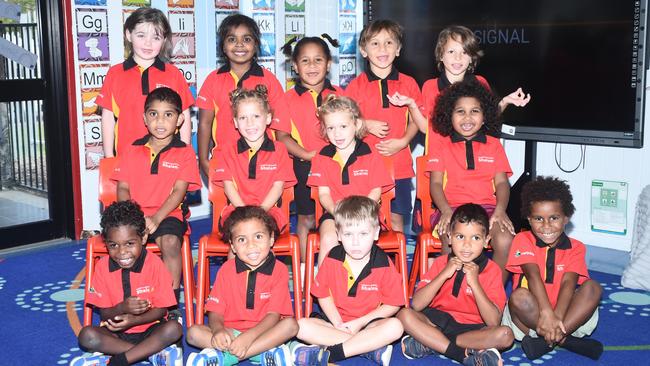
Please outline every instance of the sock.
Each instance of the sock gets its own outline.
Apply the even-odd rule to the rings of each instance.
[[[459,347],[455,342],[450,342],[449,346],[447,348],[443,354],[447,357],[456,361],[457,361],[462,364],[465,357],[466,349],[464,348]]]
[[[539,358],[545,354],[553,350],[554,347],[550,347],[546,342],[544,338],[539,337],[535,338],[526,335],[522,340],[521,344],[525,354],[530,360],[534,360]]]
[[[129,366],[129,363],[125,355],[125,353],[121,353],[114,355],[109,359],[108,366]]]
[[[178,288],[173,290],[174,292],[175,297],[178,304],[180,304],[180,294],[181,290],[180,287]]]
[[[332,363],[338,362],[344,360],[346,357],[344,352],[342,343],[341,343],[330,346],[329,346],[325,349],[330,352],[329,362]]]
[[[569,335],[561,346],[562,347],[572,352],[585,356],[594,360],[598,360],[603,352],[603,347],[602,343],[594,339],[588,338],[580,338]]]

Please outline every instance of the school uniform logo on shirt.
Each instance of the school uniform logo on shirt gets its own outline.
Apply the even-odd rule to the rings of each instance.
[[[468,286],[465,291],[466,295],[471,296],[473,296],[473,292],[471,288]]]
[[[495,160],[494,157],[488,156],[479,156],[478,158],[478,162],[485,163],[494,163]]]
[[[180,164],[176,163],[169,162],[165,161],[162,162],[162,167],[170,169],[174,169],[176,170],[180,169]]]
[[[522,252],[518,250],[517,250],[514,255],[514,256],[518,258],[518,257],[523,256],[534,256],[534,253],[529,251]]]
[[[361,284],[361,288],[360,286],[361,291],[379,291],[378,286],[377,284]]]
[[[357,170],[353,170],[352,172],[353,176],[368,176],[368,170],[366,169],[359,169]]]
[[[269,292],[264,292],[260,293],[260,299],[263,300],[269,299],[271,297],[271,293]]]
[[[307,175],[317,177],[321,177],[321,174],[319,173],[311,172]]]
[[[439,159],[437,158],[431,158],[427,161],[430,163],[439,163]]]
[[[560,272],[564,271],[564,264],[558,264],[556,267],[556,271]]]
[[[156,87],[154,88],[158,88],[163,87],[171,88],[171,87],[165,84],[160,83],[156,83]]]
[[[138,288],[135,291],[137,295],[140,295],[145,293],[149,293],[153,292],[153,287],[151,286],[146,285]]]
[[[208,296],[206,300],[206,302],[210,302],[210,301],[214,302],[218,304],[220,302],[218,298],[213,296]]]
[[[261,164],[260,167],[260,171],[270,171],[277,170],[278,167],[277,164]]]

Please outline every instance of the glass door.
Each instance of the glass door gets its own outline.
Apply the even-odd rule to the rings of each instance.
[[[60,2],[55,0],[9,0],[7,4],[0,4],[0,249],[64,237],[73,237],[71,173],[68,118]]]

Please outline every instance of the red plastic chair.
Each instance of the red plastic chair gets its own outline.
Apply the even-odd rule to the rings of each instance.
[[[189,236],[185,234],[181,248],[185,308],[186,312],[186,323],[189,328],[194,322],[194,315],[193,302],[194,294],[193,261],[191,253]],[[114,158],[105,158],[100,161],[99,170],[99,199],[103,207],[106,207],[117,200],[116,183],[110,179],[119,159]],[[86,264],[86,276],[85,293],[87,294],[92,285],[95,265],[97,261],[103,256],[108,255],[108,252],[103,241],[102,235],[95,235],[89,239],[87,243]],[[92,324],[92,308],[84,301],[84,326]],[[160,254],[160,250],[155,243],[147,243],[146,248],[149,252]]]
[[[205,299],[210,290],[210,277],[209,257],[216,256],[227,257],[231,245],[221,241],[221,235],[218,231],[218,224],[221,212],[228,203],[223,188],[213,183],[210,178],[209,189],[209,199],[212,203],[213,210],[213,228],[210,234],[202,236],[199,241],[196,300],[197,306],[195,324],[204,324]],[[277,256],[291,256],[292,264],[294,291],[294,310],[296,319],[300,319],[302,315],[302,286],[300,272],[300,247],[298,238],[294,235],[289,233],[288,227],[286,232],[280,235],[273,245],[272,251]],[[286,217],[289,217],[289,204],[293,199],[293,188],[286,188],[282,196],[282,207],[285,211]],[[210,171],[212,172],[216,166],[216,159],[214,155],[210,162]]]
[[[394,263],[396,268],[402,277],[403,292],[406,306],[408,306],[407,287],[406,289],[407,276],[406,239],[403,232],[393,231],[390,222],[390,203],[396,194],[394,188],[389,191],[383,193],[381,199],[381,211],[385,222],[381,223],[389,230],[380,232],[379,238],[377,242],[378,246],[387,253],[396,255]],[[319,233],[310,233],[308,236],[305,260],[305,316],[309,316],[312,312],[313,302],[310,292],[314,278],[314,256],[318,253],[320,244]],[[316,202],[315,220],[318,221],[323,212],[322,207],[319,203],[317,188],[312,188],[311,195],[312,199]],[[393,169],[391,160],[385,159],[386,168],[393,178]]]
[[[421,204],[421,217],[412,219],[421,219],[422,232],[418,233],[415,251],[413,257],[412,266],[408,282],[409,298],[413,296],[417,282],[418,277],[421,278],[428,271],[428,259],[430,254],[436,253],[440,253],[442,249],[442,244],[439,238],[433,235],[433,229],[430,223],[430,217],[436,210],[432,205],[432,201],[430,193],[430,178],[425,174],[425,170],[428,157],[425,155],[416,158],[416,198],[420,200]]]

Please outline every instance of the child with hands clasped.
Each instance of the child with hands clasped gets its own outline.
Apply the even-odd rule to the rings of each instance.
[[[231,93],[231,101],[235,127],[241,136],[237,139],[222,145],[211,159],[217,159],[217,165],[211,180],[222,186],[230,204],[226,206],[221,214],[221,220],[225,220],[235,207],[247,205],[258,205],[271,214],[282,232],[290,220],[276,204],[282,195],[284,189],[293,186],[296,181],[291,166],[291,162],[284,145],[277,143],[270,139],[267,133],[267,126],[271,124],[272,114],[268,100],[267,90],[264,85],[257,85],[254,90],[238,89]]]
[[[101,233],[109,255],[100,259],[96,266],[92,286],[86,295],[86,302],[98,308],[101,316],[100,326],[92,325],[82,328],[78,336],[79,343],[84,349],[105,354],[74,358],[69,365],[74,366],[105,365],[107,361],[109,366],[128,365],[148,358],[153,365],[181,366],[183,358],[182,350],[173,345],[183,334],[182,326],[176,321],[166,321],[167,308],[177,304],[171,285],[172,281],[169,273],[158,256],[147,252],[144,246],[147,238],[144,215],[138,204],[133,201],[115,202],[104,210],[100,224],[102,229]]]
[[[379,206],[376,201],[364,196],[352,196],[344,199],[336,205],[334,214],[338,238],[342,244],[331,250],[320,267],[312,289],[312,294],[317,297],[322,313],[313,313],[310,318],[300,318],[298,338],[307,343],[326,347],[330,362],[334,363],[356,355],[361,355],[380,365],[389,366],[392,350],[391,343],[402,335],[403,329],[399,320],[393,317],[405,302],[401,277],[386,253],[375,244],[379,234]],[[303,364],[303,360],[314,360],[308,355],[320,352],[320,348],[313,346],[294,347],[294,354],[297,366]]]
[[[288,284],[289,279],[287,267],[275,258],[271,251],[275,239],[280,234],[274,219],[259,206],[244,206],[236,208],[225,221],[221,239],[230,245],[236,257],[224,263],[217,274],[215,283],[206,302],[206,309],[208,313],[208,325],[196,324],[189,328],[187,335],[187,343],[203,349],[200,353],[192,353],[188,358],[187,365],[196,366],[218,365],[223,366],[233,365],[245,359],[264,365],[292,365],[289,348],[284,343],[297,334],[298,328],[294,318]]]
[[[236,141],[240,137],[233,123],[233,111],[230,106],[230,93],[238,88],[253,89],[258,85],[265,85],[267,92],[267,99],[274,113],[269,127],[275,131],[277,140],[286,144],[293,155],[292,147],[297,146],[290,136],[291,129],[288,109],[284,100],[284,92],[281,85],[273,73],[259,65],[256,60],[260,44],[261,34],[257,23],[251,17],[236,13],[226,17],[219,26],[218,31],[219,43],[218,47],[219,53],[225,60],[225,64],[208,75],[199,92],[196,103],[199,108],[198,145],[198,154],[200,167],[205,174],[209,175],[210,146],[215,145],[213,153],[224,144]]]
[[[435,108],[436,100],[442,91],[454,83],[462,81],[477,81],[489,89],[490,87],[486,79],[479,75],[474,74],[483,53],[480,49],[478,40],[472,31],[465,26],[452,25],[442,30],[439,34],[435,50],[435,58],[440,75],[438,78],[427,80],[422,87],[422,94],[424,99],[425,117],[430,117]],[[522,89],[518,89],[501,99],[498,105],[501,112],[505,110],[507,106],[511,104],[516,106],[523,107],[530,102],[530,94],[525,94]],[[426,120],[421,124],[422,120],[416,119],[419,128],[422,133],[426,133],[425,153],[429,152],[431,147],[436,148],[440,137]]]
[[[410,359],[423,357],[437,352],[466,365],[502,365],[498,349],[507,349],[513,342],[512,332],[508,327],[500,326],[501,314],[506,301],[506,296],[501,280],[501,269],[485,255],[484,250],[490,238],[488,231],[488,215],[481,206],[474,204],[465,204],[458,207],[452,215],[448,235],[451,243],[452,253],[438,257],[419,284],[412,301],[412,308],[402,309],[397,316],[401,321],[407,334],[402,340],[402,350],[405,356]]]
[[[285,97],[287,105],[293,106],[290,110],[292,125],[292,137],[302,149],[301,154],[293,154],[293,166],[297,181],[294,189],[297,217],[297,224],[296,233],[300,241],[302,260],[306,251],[307,234],[314,225],[315,204],[311,197],[311,190],[307,183],[312,158],[329,143],[321,133],[316,109],[321,106],[326,97],[331,94],[342,95],[344,91],[337,86],[332,85],[327,77],[332,61],[331,52],[325,40],[319,37],[304,37],[297,42],[291,51],[291,41],[284,48],[285,52],[291,57],[292,66],[299,78],[294,87],[286,92]],[[327,34],[323,34],[324,38],[331,42],[333,46],[338,46],[337,42],[331,39]]]
[[[182,204],[187,192],[201,189],[201,184],[194,149],[180,140],[177,129],[185,120],[181,111],[182,103],[180,96],[170,88],[162,87],[154,90],[147,97],[144,104],[144,123],[149,133],[138,139],[121,155],[116,169],[110,179],[117,181],[117,200],[122,201],[132,199],[140,205],[145,214],[148,241],[156,243],[162,252],[164,262],[171,274],[175,293],[179,300],[182,268],[181,249],[183,237],[187,230],[187,219],[190,213]]]
[[[510,190],[508,178],[512,173],[505,151],[499,140],[501,123],[496,98],[481,84],[472,81],[453,84],[438,99],[435,112],[435,128],[444,138],[440,138],[439,147],[429,152],[425,174],[430,174],[430,191],[432,199],[438,210],[430,219],[433,227],[437,224],[437,229],[443,244],[443,253],[449,253],[449,224],[454,208],[466,203],[476,203],[482,205],[490,216],[489,232],[491,239],[490,243],[494,251],[493,260],[503,269],[503,282],[507,281],[507,273],[504,268],[514,233],[514,228],[506,213]]]
[[[575,210],[570,189],[565,182],[553,177],[538,177],[523,187],[521,215],[528,219],[531,230],[517,234],[513,242],[506,268],[514,274],[512,295],[504,312],[502,323],[511,327],[517,340],[521,341],[523,350],[529,359],[536,359],[560,346],[568,350],[597,360],[603,352],[603,345],[596,340],[587,337],[594,331],[598,321],[598,307],[602,292],[601,284],[589,278],[585,258],[586,247],[583,243],[566,235],[565,228]]]
[[[397,231],[403,231],[403,216],[411,214],[412,209],[411,194],[412,186],[411,179],[414,175],[411,152],[408,144],[417,132],[419,125],[426,125],[426,119],[423,114],[424,109],[419,87],[413,78],[399,72],[393,63],[400,53],[403,35],[402,27],[392,20],[376,20],[367,25],[360,34],[359,45],[362,56],[368,60],[369,68],[350,82],[346,89],[346,96],[350,97],[358,103],[366,127],[369,133],[365,140],[382,155],[389,156],[393,163],[395,182],[395,198],[391,203],[391,218],[392,228]]]
[[[130,56],[122,63],[109,68],[100,93],[97,97],[96,104],[102,108],[102,141],[105,158],[123,154],[135,140],[142,137],[147,131],[141,119],[145,97],[154,89],[160,87],[169,87],[180,95],[182,102],[181,108],[184,123],[178,126],[181,140],[190,145],[191,135],[191,124],[189,108],[194,102],[187,83],[181,72],[173,65],[164,61],[168,59],[171,46],[171,28],[165,15],[159,9],[142,7],[136,10],[126,19],[124,26],[125,44]]]
[[[357,105],[351,98],[330,95],[318,109],[321,133],[331,142],[313,158],[307,185],[318,188],[318,196],[324,212],[319,222],[320,246],[317,264],[321,264],[331,249],[338,244],[334,216],[334,208],[339,201],[351,195],[364,195],[378,202],[382,193],[392,188],[394,184],[385,168],[385,164],[382,157],[365,142],[360,139],[365,135],[359,110]]]

